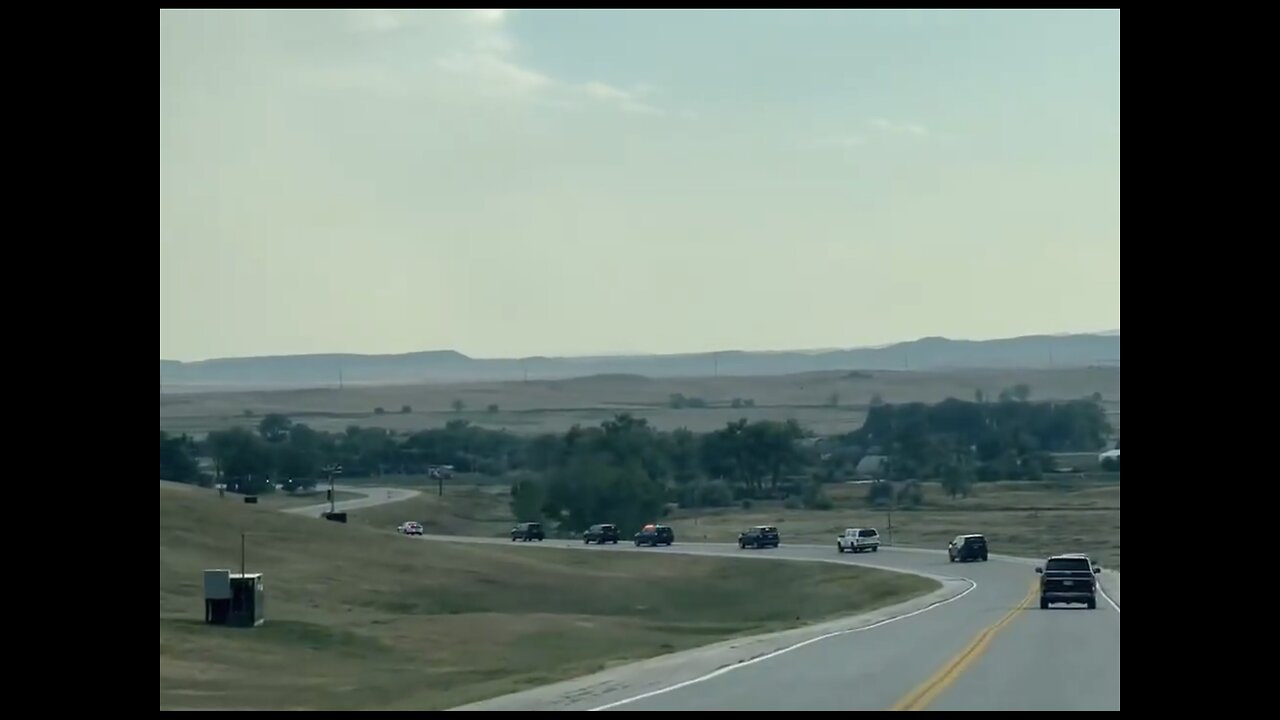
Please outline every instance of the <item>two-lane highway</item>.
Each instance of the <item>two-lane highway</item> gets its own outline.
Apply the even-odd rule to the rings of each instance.
[[[969,662],[946,690],[933,700],[928,709],[943,711],[972,711],[998,709],[1038,711],[1073,710],[1120,710],[1120,613],[1102,599],[1097,610],[1090,611],[1081,606],[1054,606],[1047,610],[1039,610],[1037,598],[1032,599],[1016,621],[1009,624],[985,651]]]
[[[992,557],[988,562],[950,563],[944,551],[884,548],[878,553],[838,554],[834,546],[785,545],[777,549],[741,550],[734,545],[680,543],[668,548],[636,548],[626,545],[597,547],[569,541],[516,544],[518,550],[552,547],[582,550],[710,555],[779,560],[845,562],[938,576],[965,577],[975,584],[964,596],[906,619],[820,640],[758,661],[733,663],[710,673],[679,678],[656,690],[633,692],[611,672],[608,683],[583,678],[580,691],[568,688],[548,698],[542,688],[469,705],[466,710],[546,709],[667,711],[766,710],[1119,710],[1120,612],[1102,597],[1095,611],[1070,605],[1039,610],[1033,564],[1024,559]],[[501,539],[428,536],[429,541],[508,543]]]
[[[333,505],[333,509],[338,512],[373,507],[403,501],[419,495],[420,491],[409,489],[385,487],[370,487],[336,486],[335,491],[362,495],[363,497],[337,501]],[[331,503],[326,502],[310,505],[285,508],[282,512],[319,517],[330,510]]]
[[[839,557],[833,548],[782,547],[779,556],[806,558],[817,556],[933,575],[956,575],[970,578],[977,586],[960,599],[904,621],[833,638],[672,691],[620,704],[604,703],[604,709],[635,710],[950,710],[1072,710],[1119,709],[1119,613],[1104,602],[1093,612],[1068,606],[1039,610],[1032,566],[994,559],[985,563],[950,564],[945,554],[885,549],[878,553]],[[745,554],[730,545],[716,554]]]
[[[551,540],[539,543],[511,543],[506,539],[425,535],[423,540],[435,542],[500,543],[520,552],[564,547],[586,552],[629,552],[711,555],[773,560],[845,562],[941,577],[966,578],[973,584],[950,583],[957,589],[950,600],[901,619],[827,637],[757,657],[742,657],[699,669],[693,663],[671,671],[679,654],[590,676],[464,706],[461,710],[741,710],[1120,710],[1120,612],[1103,596],[1094,611],[1077,605],[1039,609],[1033,561],[993,554],[989,562],[949,563],[945,551],[885,548],[876,553],[838,554],[833,539],[829,547],[787,544],[785,534],[781,548],[743,551],[732,544],[677,543],[673,547],[585,546],[579,541]],[[370,493],[365,505],[394,501],[384,488],[344,489]],[[319,508],[292,508],[291,512],[314,513]],[[978,528],[956,528],[956,532],[982,531]]]

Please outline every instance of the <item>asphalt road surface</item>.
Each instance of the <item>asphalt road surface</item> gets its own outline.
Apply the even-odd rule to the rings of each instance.
[[[947,583],[946,601],[928,608],[903,608],[912,615],[808,642],[791,650],[786,643],[754,657],[725,658],[717,664],[672,669],[680,658],[672,657],[478,703],[457,709],[531,710],[738,711],[939,710],[1033,711],[1120,710],[1120,623],[1118,574],[1105,574],[1097,610],[1067,604],[1039,610],[1033,560],[995,555],[987,562],[950,563],[944,551],[884,547],[877,553],[837,554],[834,537],[829,547],[787,544],[785,534],[781,548],[743,551],[732,545],[679,542],[669,548],[636,548],[629,544],[602,547],[563,540],[513,544],[504,539],[426,536],[427,541],[501,543],[523,552],[556,546],[590,552],[674,553],[854,563],[967,581]],[[400,489],[344,487],[348,491],[369,493],[367,498],[337,504],[354,508],[403,500]],[[317,513],[324,508],[315,506],[288,511]],[[981,532],[982,528],[956,528],[956,532]]]
[[[346,486],[336,486],[335,490],[341,492],[361,494],[365,497],[337,501],[334,505],[334,511],[346,511],[377,506],[406,500],[421,494],[416,490],[381,487],[369,488]],[[312,505],[285,508],[283,512],[319,517],[330,510],[330,503],[326,502]]]

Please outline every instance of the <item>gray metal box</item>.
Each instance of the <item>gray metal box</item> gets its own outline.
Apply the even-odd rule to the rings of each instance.
[[[224,569],[205,569],[204,574],[204,592],[206,600],[226,600],[232,598],[231,583],[231,571]]]

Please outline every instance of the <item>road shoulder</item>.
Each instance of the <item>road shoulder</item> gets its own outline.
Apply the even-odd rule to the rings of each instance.
[[[1099,583],[1103,591],[1112,601],[1118,608],[1120,605],[1120,572],[1103,568],[1100,576]]]
[[[587,710],[700,679],[711,673],[830,635],[847,633],[924,611],[957,597],[973,586],[967,581],[955,578],[932,577],[942,583],[942,588],[927,595],[866,613],[790,630],[736,639],[636,662],[629,662],[594,674],[452,708],[456,711],[506,711]]]

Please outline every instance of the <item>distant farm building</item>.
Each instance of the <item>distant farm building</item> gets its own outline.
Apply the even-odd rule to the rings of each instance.
[[[884,477],[888,468],[888,456],[884,455],[866,455],[858,463],[854,472],[855,476],[862,478],[868,478],[879,479]]]

